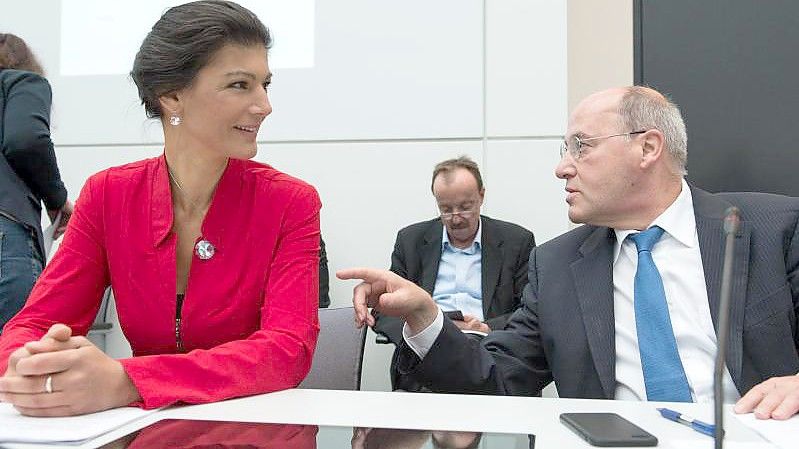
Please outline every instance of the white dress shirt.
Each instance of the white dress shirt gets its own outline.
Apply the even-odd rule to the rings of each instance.
[[[422,359],[426,356],[435,341],[443,328],[443,313],[439,307],[435,320],[427,327],[416,335],[411,335],[407,322],[403,326],[403,337],[413,351]]]
[[[481,234],[481,219],[480,221],[472,245],[464,249],[458,248],[451,244],[449,238],[446,227],[442,227],[442,235],[441,256],[432,298],[442,311],[460,311],[464,314],[473,316],[480,321],[484,321],[482,295],[482,257]]]
[[[691,390],[692,398],[697,402],[713,402],[713,376],[716,348],[716,335],[711,318],[691,194],[687,184],[683,179],[681,194],[650,226],[658,225],[666,231],[651,252],[662,278],[670,315],[678,350]],[[634,307],[634,278],[637,267],[637,252],[634,242],[626,240],[627,235],[637,231],[616,231],[617,240],[614,250],[613,270],[616,362],[615,368],[617,384],[614,399],[627,400],[647,400],[637,338]],[[406,324],[403,329],[403,336],[411,348],[420,358],[424,358],[443,328],[443,315],[440,311],[432,324],[412,337]],[[724,401],[730,403],[740,398],[726,366],[724,372]]]
[[[711,317],[690,188],[683,179],[681,192],[677,198],[650,226],[660,226],[665,232],[652,249],[652,256],[663,281],[671,321],[680,358],[695,402],[713,402],[713,377],[716,349],[716,335]],[[615,244],[613,270],[616,363],[616,383],[615,398],[625,400],[646,400],[646,393],[638,345],[634,306],[634,281],[638,257],[635,243],[627,238],[634,230],[615,230],[617,239]],[[734,402],[740,397],[725,366],[724,379],[724,402]]]

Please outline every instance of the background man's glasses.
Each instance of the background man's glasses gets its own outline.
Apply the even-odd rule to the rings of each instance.
[[[568,152],[575,161],[580,159],[584,152],[585,143],[588,142],[615,137],[636,135],[644,133],[648,130],[641,130],[637,131],[587,138],[580,138],[576,136],[572,136],[570,139],[562,141],[560,148],[560,155],[562,159],[567,152]]]
[[[440,213],[439,217],[444,221],[448,221],[452,220],[456,215],[464,219],[469,219],[475,214],[475,210],[463,210],[465,211],[448,212],[444,213]]]

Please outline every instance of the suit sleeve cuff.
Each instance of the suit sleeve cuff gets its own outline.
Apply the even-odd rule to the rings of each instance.
[[[423,359],[429,351],[443,328],[443,312],[439,309],[435,320],[426,328],[417,334],[412,336],[406,322],[403,326],[403,338],[420,359]]]

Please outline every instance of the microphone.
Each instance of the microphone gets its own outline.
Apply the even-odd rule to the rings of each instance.
[[[725,249],[723,263],[719,308],[717,336],[717,349],[714,373],[714,396],[715,430],[714,436],[715,444],[715,449],[721,449],[723,445],[724,432],[723,427],[723,377],[729,334],[730,295],[732,280],[732,271],[734,247],[734,240],[740,224],[740,210],[736,207],[732,206],[725,211],[723,230],[725,237]]]

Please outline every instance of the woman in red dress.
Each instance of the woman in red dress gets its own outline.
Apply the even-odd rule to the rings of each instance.
[[[162,121],[165,143],[163,156],[105,170],[90,177],[83,188],[61,246],[35,286],[23,310],[5,328],[0,341],[0,399],[13,404],[24,415],[59,416],[85,413],[132,404],[150,408],[176,403],[201,403],[295,387],[309,371],[318,333],[319,197],[312,186],[250,159],[257,153],[257,130],[271,110],[267,91],[271,78],[267,55],[272,37],[254,13],[230,1],[207,0],[177,6],[166,11],[142,43],[131,73],[148,116]],[[113,360],[84,338],[94,318],[105,287],[113,288],[120,325],[133,350],[132,358]]]

